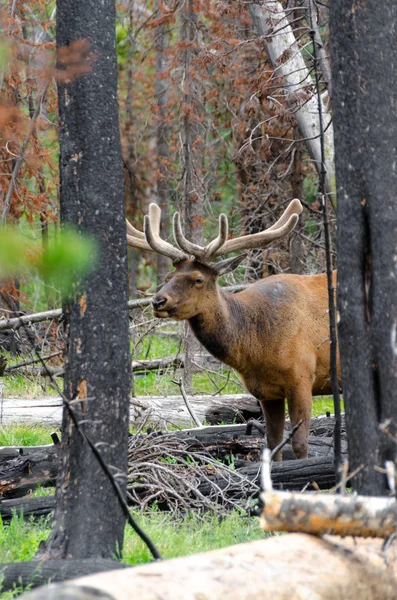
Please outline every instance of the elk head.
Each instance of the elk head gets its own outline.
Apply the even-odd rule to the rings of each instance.
[[[171,318],[179,320],[190,319],[215,304],[214,294],[218,294],[216,282],[218,277],[234,270],[244,258],[244,254],[217,262],[212,259],[237,251],[262,247],[290,232],[295,227],[302,209],[300,201],[294,198],[277,222],[262,232],[228,240],[228,223],[226,215],[221,214],[219,218],[219,232],[217,237],[206,246],[200,246],[189,241],[184,237],[181,226],[179,212],[174,213],[173,226],[175,246],[161,239],[159,234],[160,228],[161,210],[157,204],[149,204],[149,214],[144,217],[144,232],[137,231],[127,220],[127,243],[134,247],[157,252],[172,259],[175,270],[167,274],[163,288],[151,299],[155,316],[162,318]]]

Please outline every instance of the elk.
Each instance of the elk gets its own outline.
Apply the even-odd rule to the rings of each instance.
[[[164,285],[152,300],[155,317],[188,321],[196,337],[211,354],[238,372],[247,390],[259,401],[265,420],[268,447],[272,450],[282,441],[285,421],[285,399],[287,403],[292,426],[303,420],[291,441],[296,458],[306,458],[308,454],[308,438],[313,396],[331,393],[329,373],[330,361],[327,287],[325,274],[313,275],[280,274],[271,276],[253,283],[241,292],[232,294],[225,291],[216,283],[219,277],[234,270],[244,258],[246,253],[216,262],[215,258],[240,250],[260,248],[292,231],[302,210],[301,202],[294,198],[277,222],[262,232],[228,240],[228,221],[224,214],[219,216],[219,235],[204,247],[187,240],[182,231],[179,212],[174,214],[173,227],[175,246],[159,237],[161,210],[156,204],[149,204],[149,214],[144,217],[144,232],[138,231],[127,220],[127,241],[130,246],[160,253],[172,259],[175,270],[167,274]],[[274,459],[281,460],[281,450]]]

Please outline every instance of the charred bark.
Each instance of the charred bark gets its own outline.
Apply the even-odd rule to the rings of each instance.
[[[127,293],[127,261],[123,174],[118,118],[115,37],[115,7],[113,2],[98,3],[93,1],[57,0],[57,47],[62,48],[79,39],[86,39],[94,56],[88,73],[59,85],[61,217],[63,222],[73,224],[81,232],[95,237],[98,245],[98,256],[92,273],[83,281],[76,281],[75,296],[66,307],[65,316],[69,329],[68,361],[65,373],[65,393],[67,400],[74,401],[73,408],[81,428],[97,446],[105,461],[119,477],[119,484],[125,493],[127,463],[128,397],[130,382]],[[125,518],[111,483],[82,435],[76,428],[69,412],[64,410],[62,430],[62,469],[57,485],[53,530],[41,554],[53,558],[112,558],[122,546]],[[117,313],[112,308],[119,306]]]
[[[364,467],[356,476],[354,486],[359,493],[375,495],[387,493],[386,477],[380,471],[386,460],[396,460],[396,443],[393,437],[397,423],[397,350],[396,346],[397,282],[396,244],[397,234],[396,192],[397,188],[396,154],[397,122],[392,118],[397,102],[396,56],[393,47],[397,22],[397,6],[392,0],[379,4],[374,0],[359,4],[337,0],[330,4],[331,24],[331,45],[338,208],[337,252],[338,256],[338,299],[340,315],[339,334],[346,421],[349,443],[349,465],[353,470],[363,463]],[[381,431],[382,425],[390,424],[391,438]]]

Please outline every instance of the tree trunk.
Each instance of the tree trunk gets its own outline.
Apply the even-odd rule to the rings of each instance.
[[[259,36],[264,40],[267,54],[277,76],[284,78],[286,99],[290,95],[305,91],[305,87],[313,88],[313,83],[293,31],[286,16],[281,3],[275,0],[268,0],[257,3],[249,2],[248,7]],[[322,163],[320,147],[318,111],[316,93],[312,90],[308,98],[304,97],[294,113],[300,132],[306,143],[310,155],[318,171]],[[323,113],[325,117],[325,140],[326,154],[325,165],[327,173],[326,180],[327,192],[335,192],[335,178],[334,155],[332,122],[325,106],[323,106]]]
[[[380,4],[374,0],[363,3],[336,0],[330,4],[331,19],[332,65],[338,206],[337,252],[338,256],[338,299],[340,315],[339,334],[346,421],[349,443],[349,465],[352,470],[364,464],[353,485],[359,493],[375,495],[387,493],[386,477],[378,468],[384,468],[386,460],[396,460],[395,430],[397,425],[397,349],[396,345],[397,307],[397,213],[396,209],[397,193],[396,148],[397,122],[394,117],[397,104],[397,62],[394,46],[397,23],[397,6],[394,0],[389,0]],[[380,430],[383,425],[388,425],[391,438]]]
[[[59,85],[61,216],[64,223],[72,223],[83,233],[90,233],[98,242],[98,256],[92,273],[83,281],[76,282],[75,298],[66,307],[65,316],[69,325],[68,361],[65,374],[65,396],[71,401],[81,427],[98,446],[105,461],[119,477],[120,486],[125,490],[126,479],[120,479],[127,471],[128,395],[130,380],[127,293],[127,258],[123,177],[118,118],[115,40],[115,6],[112,0],[99,3],[89,0],[57,0],[57,48],[63,48],[75,40],[87,39],[94,57],[89,73]],[[57,487],[53,529],[44,551],[45,557],[112,558],[122,548],[125,519],[112,486],[89,447],[75,427],[68,411],[64,410],[62,429],[62,470]],[[100,496],[93,491],[93,486],[101,491]]]
[[[170,154],[169,149],[170,128],[166,121],[167,115],[168,89],[170,85],[170,81],[165,75],[168,68],[166,54],[168,47],[169,33],[167,24],[161,24],[155,29],[156,59],[156,79],[157,119],[157,128],[156,132],[157,140],[157,201],[161,209],[160,235],[164,239],[168,239],[170,224],[170,216],[169,207],[170,201],[168,173],[168,163]],[[161,287],[164,281],[165,276],[170,269],[171,265],[170,259],[162,254],[157,254],[157,288]],[[156,0],[155,5],[155,10],[160,8],[160,1]]]
[[[183,161],[184,177],[183,202],[185,226],[185,234],[187,238],[199,244],[203,244],[203,235],[204,213],[202,194],[202,152],[199,127],[199,117],[201,110],[198,100],[198,90],[193,77],[192,57],[197,41],[196,16],[194,11],[193,0],[187,0],[182,11],[181,39],[185,46],[184,56],[183,105]],[[184,372],[183,376],[185,388],[188,392],[192,390],[192,384],[194,356],[200,346],[186,321],[184,336]]]

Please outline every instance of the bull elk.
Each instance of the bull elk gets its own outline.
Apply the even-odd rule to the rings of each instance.
[[[282,440],[285,421],[285,398],[287,402],[292,425],[304,420],[291,442],[296,458],[306,458],[308,453],[308,435],[312,404],[312,395],[330,394],[328,300],[325,274],[315,275],[301,275],[283,274],[271,276],[251,284],[243,291],[232,295],[217,285],[217,278],[234,270],[247,254],[215,262],[214,258],[239,250],[262,247],[292,231],[302,210],[300,200],[294,199],[277,222],[265,231],[228,240],[228,221],[224,214],[219,216],[219,235],[205,247],[187,241],[182,231],[179,213],[174,214],[173,229],[176,246],[159,238],[161,211],[157,204],[149,204],[149,214],[144,217],[144,232],[139,231],[127,222],[127,241],[130,246],[160,253],[172,259],[175,270],[167,275],[163,287],[152,299],[155,317],[188,321],[196,337],[211,354],[237,371],[240,375],[247,390],[258,399],[265,417],[268,447],[273,450]],[[275,460],[282,460],[280,451]]]

